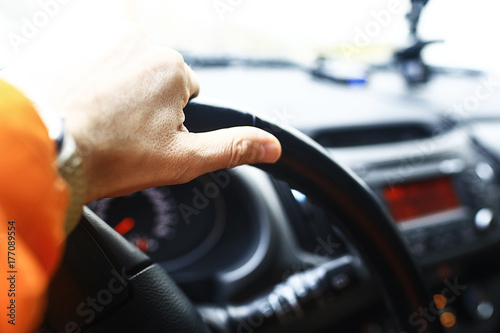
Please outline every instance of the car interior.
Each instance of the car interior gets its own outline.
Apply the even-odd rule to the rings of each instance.
[[[396,47],[387,62],[372,64],[354,63],[325,52],[307,63],[285,58],[179,50],[200,79],[203,93],[185,106],[186,127],[194,133],[235,126],[255,126],[273,134],[282,142],[283,155],[275,165],[248,165],[206,174],[185,184],[151,188],[121,197],[100,199],[87,205],[79,225],[68,239],[63,262],[51,284],[46,317],[39,332],[239,332],[348,332],[359,333],[403,332],[500,333],[500,211],[500,78],[490,71],[427,62],[426,50],[443,41],[421,39],[419,20],[434,0],[407,0],[409,10],[400,15],[408,24],[407,43]],[[230,14],[245,10],[245,1],[213,1],[219,13]]]

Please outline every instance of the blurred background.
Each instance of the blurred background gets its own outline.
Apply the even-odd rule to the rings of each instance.
[[[147,0],[63,0],[0,0],[0,67],[5,65],[25,49],[25,45],[59,27],[70,35],[73,29],[92,28],[105,29],[117,21],[132,21],[141,25],[155,42],[181,50],[206,54],[230,54],[285,58],[306,63],[313,61],[320,55],[341,57],[353,45],[356,51],[349,59],[358,62],[383,63],[388,61],[396,48],[401,48],[408,43],[409,24],[405,18],[410,9],[410,0],[358,0],[342,1],[318,0],[300,1],[278,0],[185,0],[181,1]],[[498,40],[497,33],[500,29],[500,22],[497,18],[500,7],[500,2],[493,0],[431,0],[422,13],[418,34],[424,40],[444,39],[444,43],[433,45],[424,50],[423,57],[428,64],[464,67],[499,71],[500,67]],[[392,5],[395,9],[379,32],[373,23],[376,19],[374,13],[387,10]],[[22,39],[27,22],[38,25],[30,38]],[[370,34],[368,44],[359,48],[360,36],[368,30]],[[44,11],[50,15],[48,21],[40,11]]]

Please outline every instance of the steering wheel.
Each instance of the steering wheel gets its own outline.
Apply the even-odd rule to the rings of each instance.
[[[421,316],[421,309],[429,306],[432,299],[409,250],[388,214],[365,184],[354,174],[333,160],[325,149],[308,137],[293,129],[280,126],[247,113],[228,108],[190,102],[185,109],[187,128],[194,132],[200,132],[235,126],[254,126],[273,133],[282,144],[282,156],[276,164],[255,166],[286,182],[303,193],[323,209],[354,248],[369,271],[394,319],[394,327],[400,332],[423,332],[434,333],[444,331],[438,320],[430,321]],[[193,333],[210,331],[195,307],[161,268],[86,208],[80,224],[68,239],[64,260],[51,285],[45,323],[40,332],[188,332]],[[229,322],[232,316],[244,316],[243,311],[228,313],[215,306],[212,315],[220,318],[222,322]],[[252,331],[257,332],[269,330],[264,324]],[[328,275],[329,268],[323,268],[324,277]],[[285,296],[286,305],[290,305],[290,300]],[[298,300],[292,306],[301,305]],[[337,262],[332,269],[339,267]],[[277,299],[278,304],[284,300]]]

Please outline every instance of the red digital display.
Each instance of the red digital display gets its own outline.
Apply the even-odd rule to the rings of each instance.
[[[453,209],[461,207],[451,179],[448,177],[440,177],[431,179],[400,184],[388,187],[383,190],[383,196],[388,206],[389,211],[396,222],[401,222]]]

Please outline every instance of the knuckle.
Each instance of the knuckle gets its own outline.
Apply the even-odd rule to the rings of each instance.
[[[164,47],[159,47],[155,46],[157,47],[153,47],[153,53],[157,63],[164,69],[168,69],[171,72],[175,74],[182,74],[185,78],[185,63],[182,55],[178,52],[172,49]]]
[[[184,67],[185,65],[184,59],[182,55],[177,51],[173,49],[164,47],[160,47],[159,49],[160,51],[160,55],[163,59],[164,61],[168,61],[168,62],[174,70],[179,71],[185,71]]]
[[[189,81],[184,60],[180,53],[170,48],[159,47],[155,49],[155,58],[153,72],[161,76],[161,82],[168,82],[169,84],[163,87],[168,90],[171,95],[177,96],[184,106],[188,101],[190,96],[188,84]]]
[[[172,58],[176,65],[183,70],[184,70],[184,66],[185,62],[183,56],[178,51],[171,49],[170,49],[172,53]]]
[[[231,149],[231,157],[229,163],[229,168],[232,168],[242,164],[249,163],[256,160],[256,151],[254,142],[248,139],[242,139],[236,139],[233,143]]]

